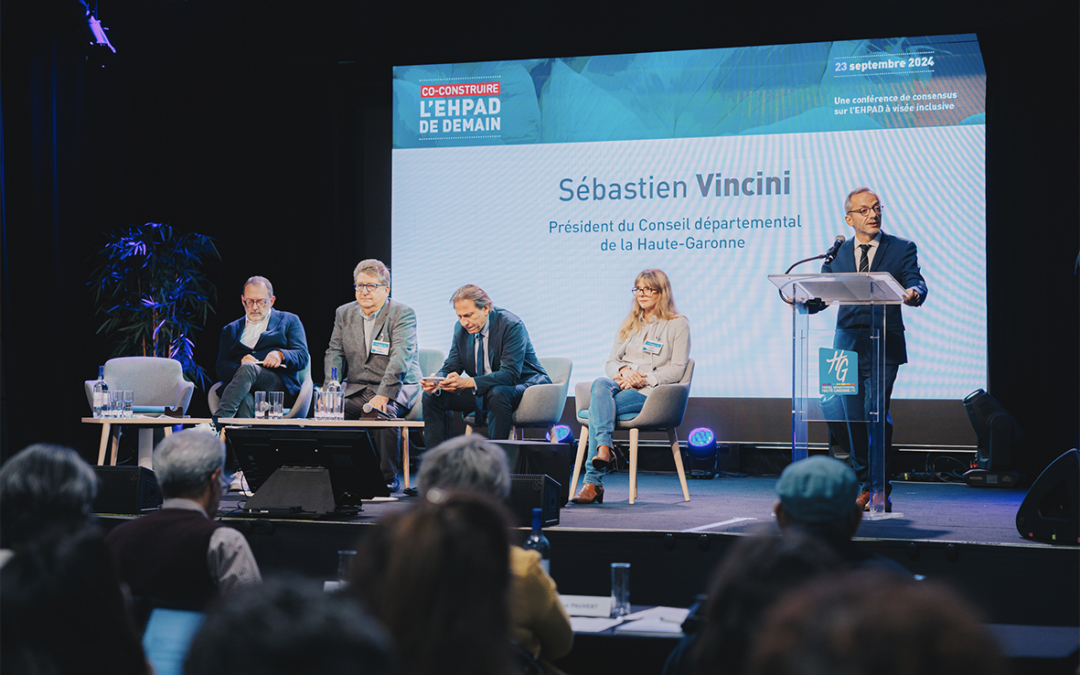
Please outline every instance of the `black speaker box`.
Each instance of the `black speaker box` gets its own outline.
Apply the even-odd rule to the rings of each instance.
[[[503,440],[494,442],[506,451],[511,474],[545,474],[551,477],[559,487],[559,505],[565,504],[570,500],[569,490],[576,448],[569,444],[538,441],[529,441]]]
[[[1016,527],[1023,537],[1052,543],[1074,545],[1080,542],[1080,451],[1072,449],[1055,459],[1042,473],[1032,485],[1019,508],[1016,517]]]
[[[532,527],[532,509],[537,508],[542,509],[542,523],[544,527],[558,525],[560,521],[560,505],[565,502],[560,501],[560,485],[547,474],[511,474],[511,490],[507,504],[516,524],[520,527]]]
[[[164,502],[153,471],[141,466],[131,467],[95,466],[94,469],[98,479],[98,492],[92,508],[97,513],[139,514],[146,509],[158,507]]]

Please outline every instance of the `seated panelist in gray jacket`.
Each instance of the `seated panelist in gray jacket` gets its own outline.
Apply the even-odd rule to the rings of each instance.
[[[415,313],[413,309],[390,298],[390,270],[381,262],[374,259],[360,261],[353,273],[356,301],[337,307],[334,328],[324,360],[324,377],[329,380],[333,367],[337,367],[345,398],[345,419],[378,416],[377,410],[394,417],[404,416],[417,401],[420,391],[420,382]],[[400,472],[399,459],[400,428],[373,430],[372,436],[380,458],[381,469],[392,491],[396,491]],[[369,412],[364,412],[365,403],[370,405]]]

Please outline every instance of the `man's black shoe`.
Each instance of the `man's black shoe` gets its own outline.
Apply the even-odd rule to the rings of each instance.
[[[387,489],[391,494],[399,491],[400,487],[400,481],[398,476],[395,476],[392,480],[387,481]]]

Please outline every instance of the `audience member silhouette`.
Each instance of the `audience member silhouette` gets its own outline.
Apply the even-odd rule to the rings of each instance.
[[[951,590],[935,583],[910,581],[879,570],[865,570],[807,585],[779,601],[762,624],[748,661],[748,675],[999,675],[1005,671],[1003,657],[988,631],[979,621],[972,609]]]
[[[886,557],[864,550],[852,541],[862,521],[864,508],[856,501],[859,494],[859,485],[855,472],[845,462],[819,454],[786,466],[775,486],[779,498],[774,507],[777,524],[784,534],[797,531],[809,534],[828,544],[850,569],[877,568],[905,577],[912,576],[900,564]]]
[[[511,581],[510,604],[511,636],[516,643],[540,662],[549,675],[561,672],[549,662],[568,654],[572,648],[574,635],[569,618],[558,595],[555,583],[542,566],[539,553],[525,550],[518,546],[510,546]],[[479,435],[473,434],[450,439],[424,454],[418,477],[420,495],[425,496],[432,489],[475,492],[502,501],[508,497],[511,483],[506,454],[501,448]]]
[[[0,549],[15,549],[36,537],[49,535],[54,531],[78,532],[89,522],[93,503],[97,490],[97,478],[92,468],[72,449],[56,445],[34,444],[24,449],[9,459],[0,470]]]
[[[131,620],[125,598],[113,567],[112,555],[95,526],[87,525],[78,532],[54,529],[19,546],[0,573],[0,623],[3,627],[3,648],[0,652],[0,672],[29,675],[146,675],[148,669],[140,638]]]
[[[285,577],[268,580],[265,584],[246,587],[218,603],[208,613],[206,620],[193,640],[183,670],[189,675],[389,675],[393,648],[386,631],[351,598],[329,593],[303,579]]]
[[[395,673],[403,675],[497,675],[512,672],[508,606],[509,566],[508,518],[500,505],[475,493],[447,493],[434,488],[411,509],[387,515],[359,544],[357,557],[349,576],[349,588],[387,628],[397,646]]]
[[[811,536],[799,533],[784,537],[762,536],[743,539],[734,545],[712,576],[702,619],[697,625],[696,636],[681,646],[689,660],[676,664],[673,658],[665,669],[667,673],[724,673],[741,674],[749,647],[765,613],[784,593],[823,576],[836,573],[843,567],[843,562],[826,544]]]

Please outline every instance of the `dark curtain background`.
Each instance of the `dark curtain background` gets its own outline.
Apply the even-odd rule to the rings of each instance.
[[[391,65],[786,43],[882,36],[974,32],[979,36],[989,76],[987,169],[990,351],[989,390],[1020,420],[1029,438],[1021,468],[1032,474],[1079,441],[1080,297],[1074,268],[1080,242],[1076,216],[1078,176],[1078,9],[1076,3],[1028,2],[997,9],[963,0],[868,4],[774,3],[628,6],[609,3],[398,5],[347,2],[257,3],[198,0],[101,0],[99,15],[119,53],[105,69],[86,61],[75,26],[75,4],[59,0],[34,0],[0,5],[0,84],[2,248],[2,458],[39,439],[69,444],[93,457],[98,436],[77,421],[87,410],[82,385],[111,354],[111,346],[95,332],[99,322],[85,284],[104,233],[126,224],[158,221],[216,237],[223,259],[208,270],[219,291],[217,311],[197,338],[196,359],[212,371],[220,327],[239,316],[242,280],[259,273],[273,280],[279,308],[303,314],[317,382],[336,306],[351,299],[350,271],[365,256],[389,262]],[[919,245],[948,247],[951,215],[960,204],[941,204],[939,240]],[[196,391],[191,413],[206,414],[205,391]],[[884,162],[919,164],[907,158],[881,157]]]

